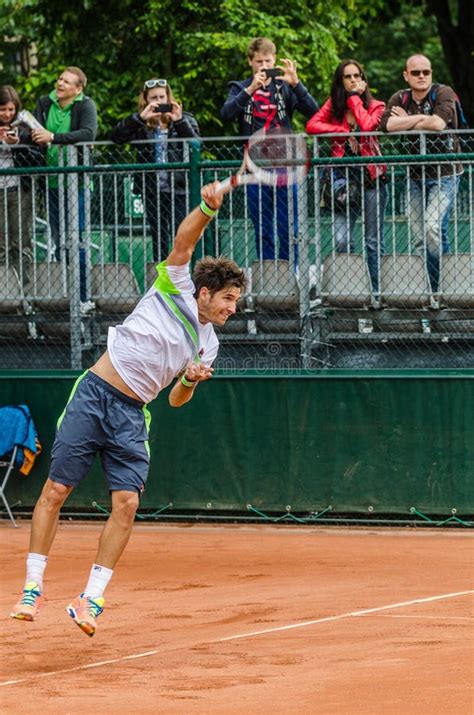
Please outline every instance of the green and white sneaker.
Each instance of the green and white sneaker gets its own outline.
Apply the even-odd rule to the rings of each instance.
[[[9,616],[20,620],[31,621],[35,620],[36,617],[43,599],[40,588],[36,582],[32,581],[26,584],[22,596],[12,610]]]
[[[96,618],[102,613],[105,602],[104,598],[100,597],[94,598],[85,596],[81,594],[65,608],[68,614],[82,630],[82,631],[92,638],[96,630]]]

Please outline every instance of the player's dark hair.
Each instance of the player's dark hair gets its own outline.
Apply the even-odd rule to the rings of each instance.
[[[339,64],[334,75],[331,87],[331,105],[333,117],[338,121],[342,121],[347,108],[346,103],[347,92],[345,90],[343,78],[345,68],[351,64],[355,65],[358,69],[363,80],[367,81],[364,69],[360,63],[355,60],[350,59],[346,59]],[[362,95],[360,95],[364,108],[368,109],[369,103],[372,97],[368,85]]]
[[[212,295],[218,291],[228,287],[234,287],[239,288],[243,291],[245,287],[246,281],[244,272],[234,261],[223,256],[216,257],[206,256],[196,263],[193,274],[193,282],[195,286],[195,297],[197,298],[202,287],[206,287]]]

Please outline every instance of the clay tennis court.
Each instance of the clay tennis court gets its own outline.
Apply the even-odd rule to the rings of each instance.
[[[467,531],[396,529],[353,529],[281,526],[180,526],[137,525],[106,594],[106,607],[94,639],[87,638],[65,613],[65,604],[83,588],[102,525],[61,523],[46,574],[46,604],[35,623],[20,622],[7,616],[22,587],[29,529],[25,522],[19,530],[1,523],[1,603],[3,639],[0,684],[1,713],[121,714],[326,713],[350,714],[465,713],[473,712],[473,540]]]

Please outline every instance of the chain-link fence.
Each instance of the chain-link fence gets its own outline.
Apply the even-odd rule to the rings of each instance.
[[[225,254],[235,259],[246,271],[248,284],[236,315],[218,330],[221,347],[216,366],[221,370],[313,370],[333,368],[467,367],[474,353],[474,295],[473,138],[469,131],[437,134],[381,134],[307,138],[313,166],[304,185],[288,188],[250,186],[234,190],[207,231],[195,254]],[[86,367],[105,349],[108,326],[122,321],[154,280],[156,262],[165,258],[180,220],[199,200],[200,187],[209,181],[226,177],[241,165],[243,141],[235,139],[172,140],[180,146],[181,163],[142,163],[139,146],[98,143],[91,146],[69,146],[59,153],[59,167],[46,167],[30,147],[7,147],[16,157],[13,163],[0,155],[0,369],[57,369]]]

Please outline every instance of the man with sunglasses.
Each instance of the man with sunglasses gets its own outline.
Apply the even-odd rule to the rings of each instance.
[[[450,86],[436,84],[436,92],[433,91],[431,62],[426,56],[417,54],[407,59],[403,76],[409,86],[408,90],[399,90],[390,99],[381,120],[380,128],[387,132],[411,132],[407,135],[406,147],[409,153],[434,155],[447,152],[457,153],[461,150],[457,136],[446,133],[426,136],[426,148],[422,149],[419,132],[441,132],[447,129],[458,129],[458,124],[455,93]],[[450,252],[448,233],[449,216],[458,192],[462,166],[455,162],[438,164],[434,156],[429,162],[424,161],[410,166],[409,196],[407,201],[409,225],[416,249],[426,255],[427,267],[432,293],[436,294],[439,290],[440,254]]]

